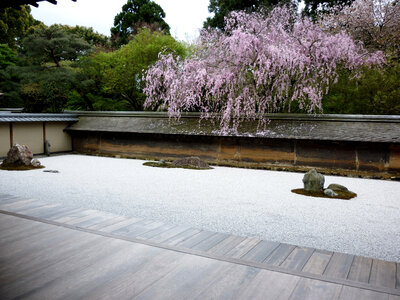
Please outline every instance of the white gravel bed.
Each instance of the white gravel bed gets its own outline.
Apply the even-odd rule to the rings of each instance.
[[[106,211],[118,214],[156,220],[171,224],[181,225],[244,236],[252,236],[264,239],[400,262],[400,182],[329,176],[325,176],[325,187],[331,183],[338,183],[346,186],[359,195],[351,201],[308,197],[291,193],[291,189],[302,187],[302,173],[296,173],[221,167],[210,170],[170,169],[143,166],[142,160],[109,158],[78,155],[63,155],[43,158],[39,159],[46,168],[60,171],[60,173],[45,173],[43,169],[30,171],[0,171],[0,192],[23,197],[29,197],[51,202],[58,202]]]

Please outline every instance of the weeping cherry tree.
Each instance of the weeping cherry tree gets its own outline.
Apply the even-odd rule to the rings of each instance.
[[[227,18],[224,32],[211,29],[202,31],[194,54],[188,58],[182,59],[171,54],[161,55],[159,60],[149,69],[144,78],[147,84],[145,90],[147,98],[144,106],[150,108],[167,109],[170,117],[177,118],[185,111],[200,111],[202,119],[217,119],[220,125],[221,133],[236,132],[241,122],[259,119],[259,127],[266,124],[265,114],[278,111],[281,106],[289,107],[296,100],[300,108],[309,113],[321,111],[321,99],[328,91],[330,85],[336,81],[338,76],[336,71],[339,66],[355,71],[361,66],[383,63],[383,53],[370,53],[343,31],[332,33],[325,31],[317,24],[297,16],[295,12],[285,7],[277,7],[268,14],[262,11],[254,13],[234,12]]]

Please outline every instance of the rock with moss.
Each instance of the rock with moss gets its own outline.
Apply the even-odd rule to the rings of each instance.
[[[184,167],[182,166],[189,167],[190,167],[202,169],[207,169],[211,168],[209,166],[206,162],[202,160],[198,157],[186,157],[174,161],[173,163],[172,161],[172,165],[177,166]]]
[[[31,150],[30,150],[28,146],[24,145],[15,144],[15,145],[11,147],[7,154],[7,157],[5,158],[0,166],[0,169],[7,170],[27,170],[39,168],[44,168],[41,164],[38,159],[33,159],[33,154]]]
[[[315,171],[317,170],[313,169],[312,169],[306,173],[303,178],[304,188],[304,190],[313,192],[322,191],[324,186],[325,179],[323,175]]]
[[[3,160],[3,164],[8,165],[14,164],[18,165],[19,164],[28,166],[31,165],[31,162],[33,158],[33,154],[31,150],[27,147],[29,146],[16,144],[10,148],[7,154],[7,157]]]
[[[334,184],[330,184],[327,188],[328,189],[330,189],[334,191],[348,192],[349,191],[348,188],[342,185],[333,183]]]

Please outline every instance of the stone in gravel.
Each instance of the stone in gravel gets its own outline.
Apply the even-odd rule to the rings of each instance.
[[[172,165],[179,166],[187,166],[197,168],[206,169],[210,168],[209,165],[198,157],[186,157],[174,161],[173,163],[172,161]]]
[[[61,173],[57,170],[45,170],[42,172],[55,173]]]
[[[7,157],[3,160],[3,164],[28,165],[27,166],[31,165],[31,161],[33,157],[33,153],[31,151],[28,146],[24,145],[15,144],[15,145],[11,147],[7,154]]]
[[[336,193],[331,189],[328,188],[324,190],[324,194],[330,197],[335,197],[339,195]]]
[[[304,188],[307,191],[322,191],[324,186],[325,179],[323,175],[315,171],[317,170],[313,169],[312,169],[306,173],[303,178]]]
[[[348,188],[342,185],[333,183],[334,184],[330,184],[327,188],[328,189],[330,189],[334,191],[348,192],[349,191]]]
[[[31,161],[31,165],[35,167],[40,167],[41,165],[40,161],[36,159],[34,159]]]

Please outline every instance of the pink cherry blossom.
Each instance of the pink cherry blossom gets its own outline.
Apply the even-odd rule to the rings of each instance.
[[[236,131],[242,121],[259,119],[259,125],[266,124],[264,114],[277,111],[284,104],[288,109],[293,101],[298,101],[301,108],[310,113],[321,110],[321,99],[328,91],[330,85],[337,80],[337,71],[338,65],[354,71],[362,65],[382,63],[384,56],[380,53],[369,53],[342,30],[333,34],[323,30],[321,26],[299,17],[287,7],[277,7],[268,14],[262,11],[250,14],[243,12],[234,12],[227,18],[224,32],[209,29],[202,32],[193,55],[186,59],[176,58],[171,54],[161,55],[159,60],[145,75],[146,86],[144,90],[147,96],[145,107],[152,108],[167,109],[170,117],[179,118],[182,111],[200,111],[202,118],[215,118],[219,121],[221,132]]]

